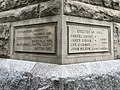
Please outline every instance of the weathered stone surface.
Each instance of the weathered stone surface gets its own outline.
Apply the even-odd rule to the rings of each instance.
[[[99,5],[103,6],[103,0],[72,0],[74,1],[78,1],[91,4],[95,5]],[[69,1],[70,0],[68,0],[68,1]]]
[[[71,0],[72,1],[77,1],[86,3],[94,5],[97,5],[105,7],[114,9],[119,10],[120,10],[120,1],[118,0]],[[70,1],[68,0],[66,0],[68,1]]]
[[[39,17],[39,8],[38,10],[39,5],[37,4],[33,5],[30,6],[26,7],[25,7],[18,9],[11,10],[9,11],[1,12],[0,15],[0,22],[10,22],[22,20],[28,19],[35,18]]]
[[[59,0],[50,0],[52,1],[42,2],[40,4],[40,16],[48,16],[61,14],[60,13],[61,4]]]
[[[77,89],[80,90],[119,90],[120,84],[120,74],[118,73],[117,73],[114,75],[110,75],[108,74],[100,76],[98,75],[91,75],[83,77],[73,78],[64,78],[57,80],[46,79],[44,78],[45,79],[38,77],[33,77],[32,74],[28,73],[29,72],[21,73],[16,73],[15,75],[11,75],[11,74],[5,71],[5,73],[4,71],[5,76],[0,75],[2,78],[0,80],[0,89],[3,90],[77,90]],[[61,79],[64,82],[60,82]],[[63,89],[62,88],[61,86],[60,88],[60,85],[63,86]]]
[[[0,75],[0,90],[59,90],[59,81],[54,80],[56,81],[54,81],[50,79],[45,79],[45,78],[43,79],[39,77],[33,77],[33,75],[31,73],[27,72],[21,72],[17,73],[19,72],[14,72],[14,74],[12,74],[5,70],[0,71],[2,72]]]
[[[12,60],[0,59],[0,90],[120,90],[119,88],[120,86],[120,61],[106,61],[99,62],[85,63],[73,65],[63,65],[47,64],[34,62],[22,61]],[[31,71],[34,67],[34,72],[36,72],[36,74]],[[22,64],[22,68],[21,66]]]
[[[120,74],[120,73],[116,73],[113,75],[109,75],[109,74],[97,76],[98,75],[91,75],[83,77],[75,78],[77,79],[73,78],[70,78],[64,79],[64,83],[63,81],[64,86],[64,90],[120,90],[119,88],[120,86],[120,76],[119,78]]]
[[[82,17],[94,19],[107,21],[111,21],[120,22],[120,12],[116,10],[109,9],[97,6],[91,5],[76,1],[67,1],[69,2],[65,2],[64,13],[67,15],[77,16]]]
[[[101,0],[90,0],[91,5],[92,4],[99,5],[103,6],[103,1]]]
[[[112,1],[113,0],[103,0],[103,4],[105,7],[112,8],[112,3],[111,5]]]
[[[115,59],[119,59],[120,57],[120,24],[116,23],[114,23],[114,53]]]
[[[112,0],[112,5],[113,9],[120,10],[120,1],[118,0]]]
[[[41,1],[40,5],[38,4],[31,5],[17,9],[10,10],[8,11],[0,12],[0,22],[3,22],[1,23],[6,22],[10,22],[24,20],[28,19],[37,18],[43,16],[48,16],[61,14],[60,13],[61,4],[59,0],[53,0],[44,2]]]
[[[0,11],[3,11],[15,8],[17,8],[30,5],[33,4],[40,3],[38,2],[51,1],[49,0],[0,0]]]
[[[10,24],[0,24],[0,57],[9,57],[10,53]]]
[[[59,88],[60,83],[59,85],[59,80],[47,78],[42,78],[38,76],[37,78],[37,76],[33,76],[31,72],[30,74],[30,71],[34,66],[37,62],[20,61],[14,60],[4,59],[0,59],[0,90],[59,90],[60,86]],[[21,66],[22,64],[22,68]]]
[[[4,72],[2,76],[0,73],[0,89],[3,90],[119,90],[120,84],[120,73],[117,73],[113,75],[105,74],[107,75],[98,76],[100,75],[91,75],[83,77],[73,78],[64,78],[56,80],[48,79],[37,77],[34,77],[31,73],[25,72],[17,73],[17,71],[14,75],[10,75],[12,74],[7,72],[8,71],[2,70],[2,72]],[[61,79],[64,82],[60,82]],[[59,87],[62,86],[64,87]]]
[[[54,2],[59,2],[60,0],[0,0],[0,11],[6,11],[6,10],[10,10],[10,9],[16,9],[16,8],[25,7],[26,6],[32,5],[37,3],[42,3],[44,2],[47,3],[47,2],[50,2],[50,4],[49,4],[50,6],[46,6],[50,8],[56,8],[56,9],[59,8],[59,6],[57,6],[59,4]],[[54,10],[53,12],[55,12]],[[56,5],[55,5],[56,4]],[[56,6],[57,6],[57,7]]]

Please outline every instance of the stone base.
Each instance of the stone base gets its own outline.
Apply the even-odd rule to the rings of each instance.
[[[110,61],[106,61],[94,62],[77,64],[65,65],[48,64],[36,62],[22,61],[13,60],[5,59],[1,59],[0,62],[0,90],[120,90],[119,88],[120,86],[120,61],[118,60]]]

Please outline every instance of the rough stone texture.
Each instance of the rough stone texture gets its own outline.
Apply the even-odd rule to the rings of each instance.
[[[1,0],[0,11],[2,11],[0,14],[0,22],[12,22],[16,21],[29,19],[42,17],[44,16],[59,15],[61,10],[61,5],[60,0],[5,0]],[[64,13],[67,15],[77,16],[82,17],[94,19],[101,20],[117,22],[120,22],[120,12],[118,11],[120,2],[119,0],[66,0],[65,2],[64,9]],[[97,5],[99,5],[104,6],[104,7],[96,6]],[[104,8],[106,7],[110,7],[112,9],[106,8]],[[113,10],[113,9],[117,9],[118,10]],[[5,10],[9,10],[8,11],[4,11]],[[18,8],[20,9],[15,9]],[[13,9],[11,10],[8,9]],[[13,4],[15,5],[12,5]],[[91,4],[93,5],[90,5]]]
[[[60,12],[61,4],[59,0],[54,0],[48,1],[46,0],[46,2],[42,2],[39,4],[30,5],[28,6],[17,9],[10,10],[8,11],[0,12],[0,22],[4,23],[7,22],[12,22],[17,21],[30,19],[34,18],[38,18],[42,16],[42,17],[45,16],[57,15],[61,13]]]
[[[0,57],[9,57],[10,55],[10,24],[0,24]]]
[[[64,90],[120,90],[119,86],[120,88],[120,73],[116,73],[113,75],[108,75],[110,74],[102,75],[98,76],[100,75],[91,75],[83,77],[75,78],[77,79],[73,78],[70,78],[64,79]]]
[[[107,61],[97,62],[85,63],[73,65],[62,65],[48,64],[33,62],[25,61],[9,60],[5,59],[1,59],[0,62],[0,90],[120,90],[120,61]],[[37,72],[36,74],[31,70],[35,70],[35,68]],[[21,66],[22,64],[22,68]]]
[[[3,11],[11,9],[16,8],[27,6],[33,4],[40,3],[38,2],[51,1],[49,0],[0,0],[0,11]]]
[[[120,1],[118,0],[72,0],[73,1],[77,1],[86,3],[94,5],[98,5],[103,7],[112,8],[110,9],[120,10]],[[69,1],[70,1],[70,0],[66,0]]]
[[[56,15],[60,14],[61,4],[59,0],[50,0],[52,1],[42,2],[40,4],[40,16],[49,16]]]
[[[103,4],[105,7],[112,8],[112,3],[111,5],[112,1],[113,0],[103,0],[104,3]]]
[[[17,73],[19,72],[14,72],[14,74],[12,74],[5,70],[1,69],[0,68],[1,73],[0,74],[0,90],[59,90],[60,86],[59,88],[59,81],[49,79],[45,79],[44,77],[44,79],[39,77],[33,77],[33,75],[31,73],[27,72],[21,72]]]
[[[113,8],[113,9],[120,10],[120,0],[112,0],[112,3],[111,1]]]
[[[35,77],[30,73],[26,72],[22,73],[24,72],[18,73],[18,72],[12,75],[13,74],[9,73],[5,70],[0,70],[3,72],[1,73],[0,74],[0,90],[115,90],[120,90],[119,88],[120,86],[120,73],[116,73],[115,75],[110,75],[108,74],[100,76],[96,75],[91,75],[83,77],[73,78],[62,78],[57,80],[47,79],[43,78],[45,79],[39,77]],[[63,89],[62,89],[61,84],[63,87]],[[59,81],[63,80],[62,81],[62,82]]]
[[[68,15],[77,16],[81,17],[94,19],[106,21],[119,22],[120,22],[120,12],[119,11],[110,9],[97,6],[91,5],[76,1],[68,1],[66,2],[65,3],[64,11],[65,15]]]
[[[33,76],[31,72],[30,74],[30,71],[34,66],[37,62],[20,61],[14,60],[4,59],[0,59],[0,90],[57,90],[61,87],[58,86],[60,85],[59,82],[60,84],[59,80],[54,79],[50,78],[42,78],[38,76]],[[21,66],[22,64],[22,68]]]
[[[10,22],[22,20],[28,19],[41,17],[46,16],[56,15],[60,14],[61,5],[60,0],[0,0],[0,11],[5,11],[0,13],[0,22]],[[120,12],[118,11],[120,8],[120,1],[118,0],[65,0],[65,9],[64,7],[65,14],[70,15],[78,16],[83,17],[91,18],[94,19],[110,21],[120,22]],[[105,8],[97,6],[96,5],[104,6],[105,7],[109,7],[109,8]],[[118,9],[116,10],[111,10],[113,9]],[[110,7],[112,9],[109,9]],[[12,9],[14,10],[9,10]],[[91,4],[93,5],[90,5]],[[24,8],[21,8],[22,7]],[[20,9],[17,9],[18,8]],[[9,11],[6,11],[7,10]]]
[[[120,24],[116,23],[114,23],[114,53],[115,59],[119,59],[120,57]]]
[[[10,22],[22,20],[34,18],[40,17],[39,16],[38,4],[34,5],[31,6],[25,7],[18,9],[16,9],[8,11],[2,12],[0,14],[0,22],[3,22],[1,23],[6,22]]]

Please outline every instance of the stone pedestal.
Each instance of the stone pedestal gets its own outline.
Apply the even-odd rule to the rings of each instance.
[[[10,58],[8,59],[0,59],[0,90],[119,90],[120,86],[120,32],[120,0],[0,0],[0,58]],[[90,62],[92,61],[98,61],[96,62]],[[57,65],[59,64],[65,64],[63,65]],[[45,64],[50,63],[52,64]]]

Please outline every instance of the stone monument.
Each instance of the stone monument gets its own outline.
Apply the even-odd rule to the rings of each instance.
[[[63,64],[76,63],[89,61],[108,60],[113,59],[120,56],[116,55],[113,55],[117,53],[114,47],[114,45],[119,46],[115,44],[114,43],[113,35],[117,32],[114,33],[114,25],[116,25],[112,22],[118,22],[119,16],[119,10],[111,10],[107,8],[95,6],[96,5],[89,5],[92,4],[96,4],[101,5],[107,7],[105,2],[101,4],[102,3],[94,3],[90,0],[90,2],[73,0],[52,0],[42,1],[44,0],[38,1],[18,1],[14,1],[14,3],[9,0],[5,2],[5,5],[10,4],[11,4],[11,7],[4,6],[2,7],[1,5],[1,14],[0,16],[1,28],[7,28],[7,31],[3,29],[1,31],[1,47],[0,52],[1,57],[4,56],[9,57],[13,59],[29,60],[36,61],[51,63],[59,64]],[[115,37],[119,37],[119,35]],[[17,8],[15,9],[12,8]],[[5,25],[10,25],[8,26]]]
[[[0,0],[0,84],[0,90],[78,90],[119,90],[120,76],[120,69],[119,71],[120,63],[120,9],[120,0]],[[52,64],[45,64],[50,63]]]

